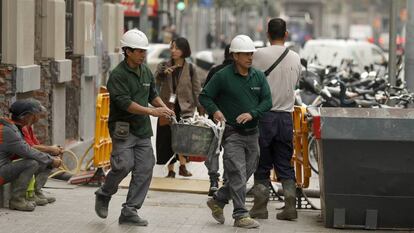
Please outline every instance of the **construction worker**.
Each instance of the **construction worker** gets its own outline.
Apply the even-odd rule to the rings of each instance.
[[[251,68],[253,54],[256,50],[252,40],[247,35],[238,35],[232,41],[230,47],[230,52],[235,63],[229,65],[218,71],[204,88],[201,93],[199,98],[200,102],[216,122],[226,122],[226,126],[223,138],[223,146],[224,150],[223,159],[224,169],[226,173],[227,182],[214,193],[213,197],[207,201],[207,206],[212,210],[212,215],[219,223],[223,224],[225,220],[223,213],[223,209],[230,199],[233,201],[233,210],[234,226],[244,228],[255,228],[259,227],[259,223],[250,217],[248,211],[245,207],[246,187],[247,180],[252,175],[256,168],[259,157],[259,151],[258,138],[259,134],[258,125],[258,120],[271,106],[271,99],[269,87],[264,75],[261,71]]]
[[[33,148],[26,143],[20,130],[18,129],[32,123],[34,119],[34,114],[39,112],[38,106],[29,101],[19,101],[12,104],[10,111],[12,114],[12,119],[4,118],[0,118],[0,185],[10,182],[12,182],[12,189],[11,198],[9,202],[9,208],[22,211],[33,211],[36,205],[34,202],[26,200],[26,191],[31,178],[35,175],[40,181],[37,187],[42,187],[44,184],[42,178],[49,171],[51,167],[56,168],[60,166],[62,161],[59,157],[53,157],[46,153],[41,152]],[[17,155],[22,159],[11,161]]]
[[[12,119],[16,119],[16,122],[21,122],[17,126],[21,133],[24,139],[28,145],[40,151],[48,154],[52,156],[58,156],[63,154],[63,148],[58,146],[50,146],[41,144],[34,133],[32,126],[39,121],[40,118],[44,116],[46,109],[40,102],[34,99],[25,99],[23,100],[19,100],[12,104],[10,111],[12,115]],[[28,200],[35,202],[37,206],[42,206],[56,201],[56,198],[51,196],[46,196],[41,189],[45,185],[50,174],[53,168],[49,167],[43,166],[38,171],[35,178],[35,182],[34,193],[29,196]],[[31,111],[26,113],[26,118],[30,118],[30,121],[23,121],[19,120],[19,116],[26,110],[27,106],[29,106]]]
[[[285,206],[282,212],[277,214],[277,219],[282,220],[292,220],[297,218],[296,203],[296,194],[295,173],[290,161],[291,161],[293,153],[293,128],[292,115],[295,98],[294,91],[301,72],[301,67],[300,58],[298,54],[284,47],[284,43],[288,36],[286,29],[286,24],[284,20],[279,18],[274,18],[269,21],[268,26],[268,36],[271,46],[258,49],[253,58],[253,66],[263,71],[268,74],[267,80],[271,88],[272,100],[272,110],[264,114],[259,123],[260,135],[259,141],[260,147],[260,159],[258,167],[254,175],[255,186],[252,190],[254,197],[254,205],[250,211],[250,215],[255,218],[268,219],[267,205],[269,197],[270,170],[274,168],[276,172],[278,180],[281,181],[283,187]]]
[[[219,170],[219,157],[220,153],[217,153],[212,156],[209,156],[207,160],[205,161],[205,165],[207,168],[210,181],[210,185],[208,193],[208,196],[213,196],[214,192],[218,191],[220,173],[218,172]],[[204,86],[206,86],[216,72],[233,63],[232,57],[230,55],[230,45],[226,45],[225,49],[224,50],[224,61],[220,64],[211,68],[208,74],[207,73],[206,82],[205,80]],[[223,182],[225,182],[226,181],[225,174],[223,174]],[[213,116],[209,116],[210,119],[213,119]]]
[[[119,183],[132,171],[132,176],[126,201],[123,206],[119,220],[119,224],[127,224],[141,226],[148,226],[148,221],[138,216],[137,211],[142,206],[150,185],[155,159],[151,142],[152,130],[149,115],[157,117],[170,117],[175,114],[163,103],[156,90],[154,78],[149,68],[143,64],[149,44],[146,35],[137,29],[133,29],[125,32],[120,41],[125,58],[111,73],[107,85],[110,96],[110,110],[108,124],[109,131],[112,139],[111,169],[107,176],[104,184],[96,192],[95,211],[99,217],[106,218],[108,213],[108,205],[112,195],[117,192]],[[148,107],[149,103],[156,108]]]

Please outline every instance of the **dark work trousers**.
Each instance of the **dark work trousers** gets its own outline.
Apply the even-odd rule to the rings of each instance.
[[[246,184],[251,175],[253,175],[258,163],[259,156],[258,133],[244,136],[238,133],[234,133],[224,139],[223,144],[224,149],[223,160],[225,175],[227,180],[224,184],[214,195],[214,199],[218,201],[222,208],[227,204],[229,200],[233,200],[233,218],[236,219],[249,216],[249,213],[245,207],[246,189]]]
[[[43,188],[47,181],[48,177],[52,170],[52,167],[45,164],[40,164],[39,167],[38,171],[35,174],[35,191],[38,192]]]
[[[209,155],[207,159],[205,162],[205,166],[206,166],[208,170],[208,174],[210,179],[210,181],[215,181],[219,179],[220,173],[218,172],[219,168],[219,157],[220,153],[214,153],[214,155],[210,156]]]
[[[97,190],[96,194],[102,195],[110,197],[117,192],[119,183],[132,171],[132,177],[129,185],[129,189],[126,201],[123,205],[122,215],[127,216],[137,215],[137,209],[140,209],[146,196],[151,182],[153,169],[155,162],[151,140],[150,138],[140,138],[130,134],[126,140],[113,139],[113,148],[110,161],[111,163],[111,169],[106,178],[105,182],[101,188]]]
[[[270,173],[271,169],[275,168],[278,180],[284,180],[291,179],[295,180],[295,174],[294,169],[291,164],[292,154],[293,156],[293,125],[292,114],[289,112],[273,112],[271,111],[264,114],[259,123],[259,129],[260,135],[259,137],[260,153],[259,165],[254,175],[255,181],[263,181],[268,180],[270,183]]]
[[[13,182],[12,197],[20,197],[24,195],[28,187],[29,182],[39,167],[39,163],[37,161],[29,159],[21,159],[4,165],[0,167],[0,182],[4,183]]]

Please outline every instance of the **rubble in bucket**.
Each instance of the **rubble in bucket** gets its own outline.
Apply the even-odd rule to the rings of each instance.
[[[172,120],[172,145],[174,152],[187,155],[196,154],[200,155],[209,156],[219,153],[220,149],[219,144],[220,146],[222,138],[224,131],[225,123],[221,123],[215,124],[207,115],[201,116],[196,112],[193,117],[182,119],[178,123],[174,117]]]

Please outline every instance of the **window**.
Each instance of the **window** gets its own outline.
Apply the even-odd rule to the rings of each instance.
[[[66,17],[65,22],[66,36],[65,40],[66,48],[66,53],[72,53],[73,51],[74,31],[74,22],[73,18],[74,8],[74,0],[65,0],[66,6]]]

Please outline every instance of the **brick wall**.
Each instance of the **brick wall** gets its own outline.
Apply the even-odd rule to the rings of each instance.
[[[75,55],[71,57],[72,61],[72,80],[73,81],[66,83],[66,139],[71,140],[79,140],[79,117],[80,95],[80,90],[81,86],[80,79],[82,70],[81,63],[81,57]]]
[[[3,64],[0,64],[0,117],[4,117],[9,115],[9,111],[8,111],[11,100],[14,95],[13,86],[12,74],[14,67]]]
[[[43,59],[36,62],[41,66],[41,88],[38,90],[21,93],[15,93],[15,84],[13,78],[13,74],[14,66],[4,64],[0,64],[0,116],[9,116],[9,105],[16,99],[33,98],[39,100],[47,110],[47,116],[39,121],[34,127],[35,133],[43,144],[51,144],[52,140],[52,120],[53,86],[56,82],[53,75],[55,71],[51,65],[52,59]],[[79,118],[80,94],[81,56],[74,56],[72,59],[72,81],[66,83],[66,138],[70,140],[79,140]]]
[[[38,61],[38,65],[40,65],[41,69],[41,86],[39,90],[31,91],[23,93],[17,93],[17,99],[21,99],[32,98],[39,100],[42,104],[47,110],[47,114],[45,118],[40,119],[39,122],[34,125],[34,130],[36,135],[42,144],[51,144],[52,140],[51,127],[52,116],[51,112],[53,100],[52,99],[52,90],[53,82],[51,68],[51,59],[45,59]]]

